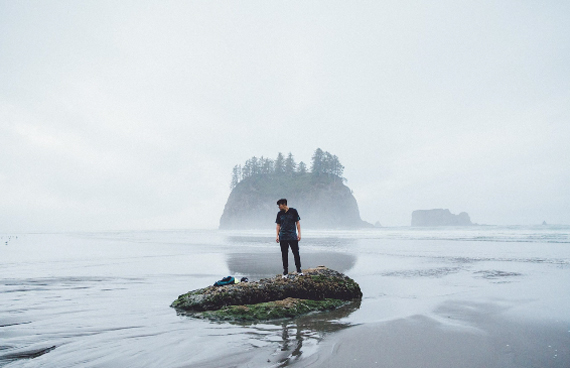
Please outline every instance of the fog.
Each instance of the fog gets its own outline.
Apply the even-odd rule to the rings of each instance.
[[[336,154],[345,167],[344,175],[359,204],[362,220],[387,226],[409,226],[412,210],[448,207],[452,213],[468,212],[473,222],[487,224],[570,224],[570,147],[570,3],[563,1],[437,1],[425,3],[394,1],[183,2],[103,1],[0,1],[0,232],[202,228],[216,228],[230,192],[231,168],[253,156],[276,157],[278,152],[292,152],[297,162],[309,162],[316,147]]]

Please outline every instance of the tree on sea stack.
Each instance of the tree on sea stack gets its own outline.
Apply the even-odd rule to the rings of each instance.
[[[294,174],[296,169],[296,164],[294,160],[293,155],[290,153],[289,153],[287,158],[285,161],[285,173],[290,176]]]
[[[276,160],[274,166],[274,173],[278,175],[283,174],[285,171],[285,161],[282,153],[280,152],[279,152]]]
[[[319,148],[317,148],[314,153],[312,157],[312,161],[311,172],[318,175],[318,174],[322,173],[322,167],[324,155],[324,152]]]
[[[244,165],[235,165],[232,171],[232,178],[230,187],[233,189],[242,181],[248,178],[263,175],[281,175],[285,174],[290,177],[297,175],[301,175],[308,174],[307,165],[302,161],[296,164],[293,154],[290,152],[285,159],[283,154],[279,152],[275,161],[269,158],[254,156],[247,160]],[[337,156],[317,148],[312,156],[311,169],[310,174],[319,176],[325,174],[332,177],[333,179],[342,178],[344,167],[340,162]]]
[[[344,167],[340,162],[337,156],[332,154],[328,152],[323,152],[319,147],[313,155],[312,159],[312,163],[311,172],[317,175],[326,174],[331,175],[335,177],[342,178]]]
[[[232,171],[232,174],[231,189],[235,188],[240,181],[241,179],[241,165],[235,165]]]
[[[261,170],[261,174],[265,175],[274,173],[274,162],[273,160],[269,158],[265,158],[262,156],[260,160]]]

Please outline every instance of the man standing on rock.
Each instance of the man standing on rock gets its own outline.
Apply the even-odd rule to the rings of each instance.
[[[282,256],[283,270],[283,277],[284,279],[288,277],[288,248],[291,247],[291,250],[294,256],[295,265],[299,276],[303,276],[300,259],[299,250],[299,242],[301,239],[300,217],[296,209],[287,206],[287,199],[282,198],[277,201],[280,210],[277,215],[276,222],[276,242],[280,244]]]

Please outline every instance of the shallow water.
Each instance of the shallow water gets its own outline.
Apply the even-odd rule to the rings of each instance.
[[[388,228],[359,231],[305,231],[301,246],[303,268],[325,265],[347,274],[360,284],[364,295],[360,306],[322,315],[307,316],[296,320],[244,325],[210,322],[177,315],[169,305],[181,293],[208,285],[227,275],[246,276],[253,280],[280,273],[280,253],[271,231],[174,231],[26,234],[0,234],[0,366],[19,367],[227,367],[274,367],[300,364],[315,353],[323,341],[346,328],[419,315],[441,320],[452,328],[469,328],[468,321],[458,318],[447,320],[441,315],[442,306],[448,302],[493,304],[508,318],[533,320],[570,326],[570,226],[515,227],[478,226],[465,228]]]

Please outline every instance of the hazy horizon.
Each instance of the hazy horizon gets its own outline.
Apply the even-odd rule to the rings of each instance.
[[[442,208],[456,214],[467,211],[473,223],[496,225],[570,224],[569,160],[570,154],[570,3],[516,1],[356,2],[262,2],[42,1],[16,2],[0,1],[0,233],[13,232],[184,229],[217,228],[230,190],[232,168],[253,156],[276,157],[278,152],[293,154],[297,162],[309,163],[316,147],[336,155],[345,167],[344,176],[358,203],[362,220],[387,226],[409,226],[413,210]]]

